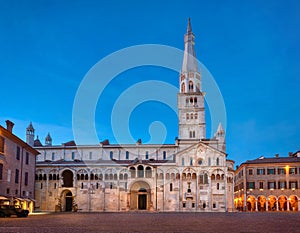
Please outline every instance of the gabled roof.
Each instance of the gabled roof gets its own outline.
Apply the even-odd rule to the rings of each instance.
[[[207,148],[208,149],[212,150],[216,152],[224,155],[227,156],[227,154],[226,153],[219,150],[201,141],[188,147],[176,153],[176,155],[180,155],[192,149],[198,148],[199,146],[203,146]]]

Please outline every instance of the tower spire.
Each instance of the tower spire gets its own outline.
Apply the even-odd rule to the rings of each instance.
[[[195,42],[194,41],[195,37],[192,31],[191,21],[190,17],[188,20],[187,31],[185,35],[184,36],[184,57],[182,67],[182,72],[196,72],[198,71],[198,67],[197,63],[196,54],[194,46]]]
[[[30,123],[26,129],[26,143],[30,145],[31,146],[35,145],[34,144],[34,132],[35,132],[34,128],[32,124],[32,122],[30,122]]]
[[[190,16],[188,19],[187,33],[188,33],[192,32],[191,21]]]
[[[187,30],[184,36],[184,51],[182,67],[179,80],[180,91],[178,95],[178,102],[179,124],[179,138],[189,140],[199,140],[205,138],[206,131],[205,122],[204,99],[204,94],[201,90],[201,74],[198,69],[198,67],[194,45],[194,35],[192,31],[191,20],[189,17],[187,26]]]

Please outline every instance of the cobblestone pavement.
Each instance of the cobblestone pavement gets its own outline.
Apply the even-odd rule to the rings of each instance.
[[[250,233],[264,232],[293,233],[300,232],[300,212],[247,213],[243,212],[237,213],[151,213],[143,212],[141,213],[132,212],[128,213],[67,213],[37,214],[31,215],[27,218],[18,218],[14,217],[6,218],[0,218],[0,233],[11,233],[15,232],[24,233],[47,233],[51,232],[62,233],[73,233],[104,232],[203,232],[207,233],[211,232]]]

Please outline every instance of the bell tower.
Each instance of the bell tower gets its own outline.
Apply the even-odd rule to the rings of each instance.
[[[194,39],[195,37],[192,31],[191,22],[189,17],[188,22],[187,31],[184,37],[184,55],[183,60],[182,67],[179,79],[179,84],[180,90],[178,94],[178,106],[179,128],[179,139],[184,140],[198,140],[202,139],[206,137],[205,117],[204,104],[204,94],[201,90],[201,73],[199,72],[194,45]]]
[[[30,123],[26,129],[26,143],[31,146],[34,146],[34,133],[35,131],[33,127],[32,122],[30,122]]]

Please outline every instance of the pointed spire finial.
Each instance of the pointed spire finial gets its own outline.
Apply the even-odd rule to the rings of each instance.
[[[34,130],[32,123],[31,121],[30,123],[26,129],[29,130]]]
[[[215,136],[220,137],[218,136],[223,136],[221,137],[225,136],[225,130],[224,130],[222,125],[221,122],[220,122],[218,126],[218,128],[216,132]]]
[[[188,19],[187,33],[188,33],[192,32],[191,21],[190,16]]]

